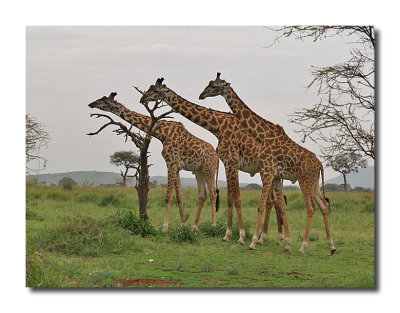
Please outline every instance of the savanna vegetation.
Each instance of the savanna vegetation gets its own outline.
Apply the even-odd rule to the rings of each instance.
[[[288,202],[288,219],[293,242],[291,252],[284,252],[284,246],[276,246],[277,232],[275,213],[271,214],[269,233],[266,243],[253,251],[237,243],[238,233],[237,225],[231,242],[220,242],[226,230],[227,211],[226,190],[220,190],[221,207],[217,215],[217,227],[211,226],[211,209],[208,199],[202,213],[199,232],[193,232],[191,228],[197,207],[197,190],[183,189],[184,203],[187,225],[181,227],[177,204],[172,205],[170,220],[170,230],[164,234],[161,229],[165,207],[165,188],[150,189],[148,204],[149,220],[145,221],[139,218],[137,193],[133,188],[107,188],[84,186],[75,186],[66,189],[61,186],[51,186],[29,185],[26,191],[26,285],[30,287],[204,287],[265,287],[269,288],[302,287],[367,287],[374,287],[374,243],[374,193],[328,193],[331,203],[330,221],[337,252],[331,257],[327,245],[321,213],[317,212],[313,220],[309,247],[303,256],[297,252],[301,245],[306,219],[306,211],[300,191],[286,191]],[[243,209],[247,235],[246,244],[250,243],[256,219],[260,190],[241,190]]]

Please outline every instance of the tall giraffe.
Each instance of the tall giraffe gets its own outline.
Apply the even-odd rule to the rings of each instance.
[[[184,223],[184,215],[181,186],[179,172],[181,170],[192,171],[196,178],[198,189],[198,206],[197,213],[193,228],[198,231],[198,225],[203,205],[207,197],[206,184],[209,190],[212,209],[212,224],[216,225],[215,211],[216,213],[216,201],[217,197],[214,182],[219,160],[216,152],[212,145],[205,141],[193,135],[185,129],[182,123],[170,121],[160,120],[155,124],[153,136],[161,141],[163,145],[162,154],[168,169],[168,182],[166,200],[166,212],[163,227],[164,232],[168,230],[169,216],[173,190],[175,186],[176,197],[179,207],[181,222]],[[105,96],[89,104],[89,107],[94,108],[113,113],[129,123],[145,132],[147,132],[152,122],[151,118],[130,110],[120,103],[115,100],[116,93],[112,92],[109,97]]]
[[[225,165],[227,180],[228,192],[228,227],[223,241],[228,241],[232,233],[232,222],[233,204],[235,204],[238,217],[239,227],[239,243],[244,244],[245,235],[239,187],[238,172],[240,170],[250,173],[253,177],[258,171],[263,179],[267,170],[267,161],[259,156],[262,154],[261,147],[244,129],[233,115],[229,113],[216,111],[199,106],[186,100],[164,85],[162,84],[163,78],[159,78],[155,84],[150,86],[143,96],[140,101],[142,103],[150,101],[164,101],[179,113],[188,119],[206,129],[215,135],[218,139],[217,153],[219,157]],[[278,244],[282,238],[282,219],[287,237],[289,233],[285,214],[281,216],[278,212],[285,212],[284,205],[284,197],[279,188],[277,188],[275,197],[271,195],[272,190],[269,190],[268,194],[263,193],[260,200],[259,209],[266,206],[266,201],[268,197],[267,207],[270,212],[273,203],[277,211],[278,230],[280,234],[278,238]],[[287,242],[287,249],[290,249],[290,239]],[[269,213],[266,221],[268,225]]]
[[[223,96],[234,114],[239,120],[241,124],[265,149],[269,149],[275,157],[274,167],[277,173],[277,177],[290,180],[293,183],[298,180],[305,202],[307,210],[307,220],[304,238],[299,252],[303,254],[308,245],[309,235],[312,219],[316,209],[315,201],[317,202],[323,216],[328,244],[332,254],[336,252],[331,235],[328,216],[329,210],[329,200],[325,197],[324,184],[324,172],[322,164],[318,159],[315,154],[296,143],[288,137],[280,125],[276,125],[266,120],[251,110],[238,96],[227,81],[220,79],[220,73],[217,73],[217,78],[209,84],[201,94],[199,98],[202,99],[219,95]],[[260,216],[257,221],[256,229],[253,239],[253,243],[257,240],[260,221]],[[322,179],[323,195],[320,194],[319,181],[320,172]]]

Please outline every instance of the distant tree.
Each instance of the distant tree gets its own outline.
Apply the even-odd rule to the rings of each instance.
[[[149,183],[149,188],[157,188],[158,186],[158,182],[155,180],[151,181]]]
[[[325,184],[325,190],[327,191],[336,192],[341,191],[341,189],[339,185],[337,184]]]
[[[136,170],[137,171],[139,167],[138,162],[139,164],[139,156],[132,151],[119,151],[114,153],[114,154],[110,156],[110,163],[111,163],[117,166],[123,166],[125,170],[120,170],[121,175],[122,179],[122,187],[126,187],[126,182],[128,177],[135,177],[135,175],[128,175],[130,169]]]
[[[262,185],[261,187],[260,185],[255,183],[252,183],[247,185],[242,189],[251,190],[260,190],[262,189]]]
[[[321,101],[312,107],[295,111],[290,122],[300,125],[302,128],[299,132],[304,134],[303,143],[308,138],[322,143],[322,150],[327,154],[335,156],[344,153],[356,153],[374,159],[375,155],[375,137],[374,124],[375,102],[375,64],[374,60],[375,36],[374,28],[370,26],[290,26],[274,29],[278,34],[274,43],[285,37],[294,37],[301,40],[311,39],[315,42],[328,37],[340,36],[347,38],[353,45],[350,54],[350,59],[342,63],[323,67],[312,67],[311,73],[314,77],[308,87],[315,86]]]
[[[348,186],[346,177],[349,173],[354,172],[358,172],[358,169],[367,167],[367,162],[362,155],[352,152],[354,153],[348,153],[335,156],[331,157],[332,156],[324,156],[327,160],[327,166],[338,172],[342,174],[344,183],[344,191],[347,192],[348,190]]]
[[[64,177],[60,179],[58,185],[63,187],[63,189],[70,190],[74,187],[73,186],[77,185],[77,184],[72,178],[68,177]]]
[[[43,167],[46,167],[47,160],[39,155],[40,150],[43,146],[47,146],[50,139],[49,133],[45,130],[45,126],[41,123],[34,117],[30,116],[30,114],[26,114],[25,123],[26,121],[26,173],[28,174],[32,172],[38,172],[40,169],[40,162],[42,161],[44,162]],[[39,163],[39,169],[34,170],[27,164],[32,161],[36,159]]]
[[[371,189],[370,188],[366,188],[358,186],[357,186],[350,191],[352,192],[371,192]]]

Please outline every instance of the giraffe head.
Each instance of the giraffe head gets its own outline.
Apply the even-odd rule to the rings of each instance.
[[[217,72],[217,77],[214,81],[210,81],[208,85],[200,95],[198,99],[202,100],[208,97],[214,97],[219,95],[223,95],[227,92],[226,91],[230,84],[224,80],[221,80],[220,77],[221,73]]]
[[[169,88],[167,88],[165,84],[162,84],[164,78],[158,78],[155,84],[150,86],[150,87],[144,94],[140,100],[140,103],[145,103],[151,101],[163,101],[168,95],[171,91]]]
[[[109,97],[105,96],[93,102],[88,105],[91,108],[96,108],[104,111],[113,112],[117,106],[117,101],[115,100],[114,99],[117,94],[116,92],[113,92],[108,96]]]

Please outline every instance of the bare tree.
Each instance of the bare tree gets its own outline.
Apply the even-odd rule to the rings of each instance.
[[[312,67],[311,72],[314,78],[307,87],[316,87],[317,93],[320,97],[320,101],[311,108],[305,108],[294,112],[290,121],[303,127],[298,131],[304,135],[303,142],[308,138],[314,141],[322,142],[323,155],[333,155],[358,153],[365,157],[375,159],[375,137],[374,124],[375,102],[375,84],[374,80],[375,72],[374,54],[375,42],[375,34],[373,26],[290,26],[275,29],[278,34],[273,43],[279,42],[279,39],[292,36],[301,40],[311,39],[315,42],[329,37],[338,36],[345,37],[354,45],[350,52],[350,59],[340,64],[324,67]]]
[[[358,169],[367,167],[367,162],[362,155],[355,153],[348,153],[346,154],[341,154],[333,157],[329,155],[325,155],[325,159],[327,160],[327,166],[338,172],[342,174],[344,182],[344,191],[346,192],[348,191],[347,184],[348,186],[346,177],[349,173],[354,172],[358,172]]]
[[[26,170],[27,174],[34,172],[38,172],[40,169],[40,161],[44,162],[43,168],[44,166],[45,168],[47,160],[39,155],[40,149],[48,144],[50,137],[49,133],[45,129],[44,125],[38,121],[35,117],[30,116],[30,114],[26,114]],[[37,160],[39,163],[39,169],[33,169],[27,164],[34,160]]]
[[[113,131],[118,135],[124,134],[125,138],[125,142],[129,138],[133,141],[135,145],[139,150],[139,165],[134,175],[133,175],[136,179],[136,185],[135,187],[138,193],[139,209],[141,218],[148,219],[147,208],[147,203],[149,187],[149,171],[148,156],[149,156],[148,149],[154,132],[162,126],[162,123],[158,123],[158,121],[164,118],[170,118],[170,114],[174,112],[174,110],[170,110],[156,116],[156,111],[167,106],[163,103],[157,100],[152,107],[147,103],[143,104],[150,115],[151,119],[150,125],[140,124],[147,129],[143,132],[139,131],[136,133],[132,131],[132,127],[139,125],[130,125],[129,128],[122,123],[114,121],[110,116],[103,114],[93,114],[89,115],[97,118],[102,117],[109,119],[109,123],[104,124],[97,132],[86,134],[90,136],[96,135],[109,125],[114,125],[119,127]],[[134,87],[137,91],[143,95],[145,93],[136,87]]]

